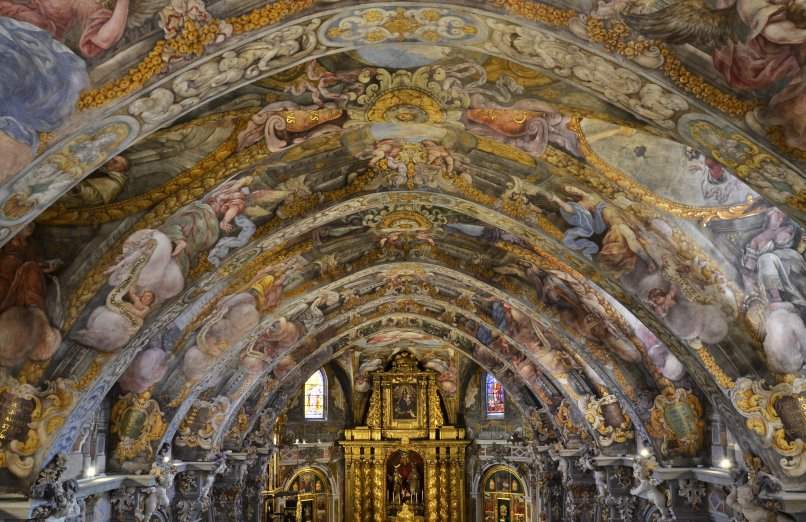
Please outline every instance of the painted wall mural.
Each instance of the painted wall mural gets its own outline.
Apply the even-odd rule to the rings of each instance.
[[[803,191],[796,124],[781,117],[797,115],[796,42],[774,40],[788,21],[766,21],[752,39],[689,40],[709,53],[728,85],[715,86],[700,77],[690,89],[678,76],[693,73],[692,48],[666,47],[689,33],[673,12],[625,3],[598,4],[586,12],[504,1],[500,8],[549,27],[524,26],[518,18],[447,6],[355,6],[345,9],[282,2],[232,17],[214,17],[197,1],[127,5],[121,0],[111,8],[76,6],[76,20],[47,20],[46,11],[0,2],[0,22],[33,38],[9,43],[27,61],[27,40],[51,52],[62,100],[47,125],[4,118],[9,148],[25,145],[30,163],[0,188],[0,224],[6,232],[0,256],[0,391],[26,412],[0,440],[0,485],[29,483],[56,453],[74,445],[81,424],[105,395],[113,402],[111,468],[127,472],[148,471],[163,444],[172,442],[183,457],[201,459],[247,438],[264,412],[273,423],[315,368],[340,363],[353,393],[344,410],[357,418],[368,404],[369,376],[400,350],[412,350],[436,378],[451,423],[461,414],[465,370],[475,364],[498,378],[533,432],[545,431],[573,447],[590,444],[614,456],[640,442],[663,460],[696,464],[708,461],[703,421],[717,410],[744,452],[757,454],[772,475],[789,484],[802,479],[806,460],[795,409],[785,406],[800,396],[806,361],[806,241],[803,237]],[[155,31],[164,36],[141,62],[124,49]],[[44,415],[30,407],[44,388],[67,397]],[[774,56],[781,68],[762,83],[745,82]],[[138,65],[121,77],[104,51]],[[746,24],[758,17],[739,4],[733,7]],[[132,425],[127,410],[149,417],[148,425]],[[729,89],[765,90],[752,100]],[[306,8],[322,9],[319,19],[300,14]],[[121,83],[139,73],[139,86]]]
[[[546,33],[516,25],[519,18],[495,17],[481,10],[461,11],[435,6],[399,10],[391,7],[369,7],[342,14],[339,10],[326,12],[327,22],[299,23],[273,32],[272,24],[312,7],[313,2],[283,2],[257,8],[243,15],[220,19],[212,17],[201,2],[151,3],[117,11],[101,10],[96,19],[109,21],[102,26],[85,28],[88,36],[99,30],[101,46],[92,43],[94,55],[121,43],[90,67],[97,84],[83,93],[78,105],[88,113],[100,111],[108,116],[128,103],[128,113],[140,119],[142,136],[188,112],[192,105],[223,94],[228,89],[290,65],[284,58],[314,58],[314,41],[326,48],[350,50],[369,40],[375,45],[394,35],[395,41],[470,48],[523,62],[591,89],[599,98],[665,130],[674,129],[677,120],[681,138],[688,141],[691,121],[709,121],[704,114],[690,112],[699,99],[724,113],[722,120],[713,122],[714,131],[742,136],[766,133],[741,120],[741,115],[752,116],[757,105],[711,84],[717,79],[695,75],[684,59],[672,54],[659,40],[648,40],[629,31],[632,14],[623,14],[629,25],[611,13],[607,17],[546,5],[530,12],[527,1],[504,2],[508,13],[548,25]],[[764,159],[765,169],[738,173],[742,178],[769,184],[772,175],[785,183],[791,195],[775,202],[802,213],[802,182],[796,168],[769,152],[768,144],[754,142],[755,136],[746,144]],[[47,14],[10,2],[6,18],[36,23],[45,29],[36,35],[45,41],[61,38],[65,29],[80,22],[61,20],[51,27]],[[231,70],[232,61],[203,65],[209,58],[207,54],[229,49],[244,56],[243,69]],[[60,137],[84,119],[79,114],[65,121],[71,111],[62,109],[60,121],[44,126]],[[676,84],[679,95],[660,83],[649,83],[637,71],[658,68]],[[233,35],[257,31],[267,34],[263,46],[244,46]],[[130,45],[147,35],[163,35],[144,56],[144,48]],[[566,42],[570,34],[596,43],[594,53]],[[175,63],[200,65],[173,80],[168,76]],[[139,63],[116,79],[112,71],[117,60]],[[8,168],[9,177],[34,156],[30,153],[9,155],[22,163]],[[773,118],[769,131],[773,140],[792,125],[784,125]],[[609,53],[625,56],[633,62],[630,69],[615,65]],[[604,85],[601,80],[616,76],[624,79],[619,89]],[[552,53],[534,52],[521,43],[527,41],[543,42],[539,47]],[[718,162],[731,162],[725,151],[707,150]],[[28,145],[7,133],[9,146],[25,149]],[[612,42],[603,37],[611,26],[621,36]],[[22,61],[34,58],[10,44]],[[75,67],[87,69],[78,56],[72,56]],[[81,86],[64,95],[74,100]],[[84,50],[93,37],[73,47]],[[145,97],[118,100],[142,92]],[[44,209],[40,208],[25,217],[29,220]],[[532,31],[527,39],[517,37],[526,31]],[[785,154],[793,147],[781,142]],[[610,11],[633,11],[623,6]],[[77,183],[62,176],[66,185]],[[75,54],[65,47],[65,56]],[[82,169],[84,178],[92,169]],[[17,177],[26,177],[28,168]]]

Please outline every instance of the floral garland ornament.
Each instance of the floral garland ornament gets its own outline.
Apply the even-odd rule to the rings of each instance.
[[[277,23],[312,6],[314,0],[279,0],[240,16],[223,20],[212,18],[201,3],[196,0],[174,0],[161,12],[159,22],[165,33],[165,38],[157,41],[151,51],[134,67],[121,77],[97,88],[84,91],[79,99],[78,108],[82,110],[101,107],[114,100],[137,91],[154,78],[166,72],[170,63],[177,59],[192,56],[201,56],[207,46],[222,42],[231,35],[247,32]]]
[[[746,425],[761,438],[764,447],[771,447],[778,454],[782,456],[780,463],[787,476],[797,477],[806,474],[806,408],[806,378],[787,376],[787,380],[768,389],[764,381],[754,381],[745,377],[738,379],[735,388],[731,394],[732,403],[739,413],[747,418]]]
[[[663,456],[675,455],[695,456],[702,448],[704,441],[704,433],[705,423],[702,418],[703,408],[698,398],[688,390],[669,385],[655,398],[647,428],[650,435],[661,440],[661,452]]]
[[[631,421],[623,412],[616,397],[611,394],[606,394],[600,399],[589,397],[584,407],[585,417],[595,431],[597,432],[600,444],[605,448],[615,443],[623,443],[634,438],[634,434]]]

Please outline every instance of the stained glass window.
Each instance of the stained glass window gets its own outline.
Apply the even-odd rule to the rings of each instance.
[[[320,369],[309,377],[304,386],[304,415],[306,419],[325,419],[325,377],[323,371]]]
[[[485,409],[487,417],[503,417],[505,413],[505,399],[503,386],[500,383],[491,373],[487,373],[486,376],[485,394],[486,396]]]

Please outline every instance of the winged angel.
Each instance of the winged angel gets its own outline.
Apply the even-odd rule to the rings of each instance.
[[[690,44],[710,51],[714,66],[730,86],[742,90],[758,92],[783,86],[772,96],[767,107],[752,114],[750,124],[759,123],[769,126],[782,126],[788,146],[806,149],[806,21],[806,0],[738,0],[715,7],[709,7],[701,0],[681,0],[671,3],[664,0],[655,0],[654,6],[638,10],[635,6],[622,13],[625,22],[636,31],[650,38],[673,44]]]

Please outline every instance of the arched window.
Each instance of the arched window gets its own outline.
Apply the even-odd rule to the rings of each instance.
[[[499,381],[490,373],[486,373],[485,386],[485,412],[487,417],[498,418],[504,417],[505,413],[505,395],[503,387]]]
[[[304,388],[304,417],[307,419],[312,419],[325,420],[326,385],[326,378],[324,372],[320,369],[313,373],[306,382]]]

